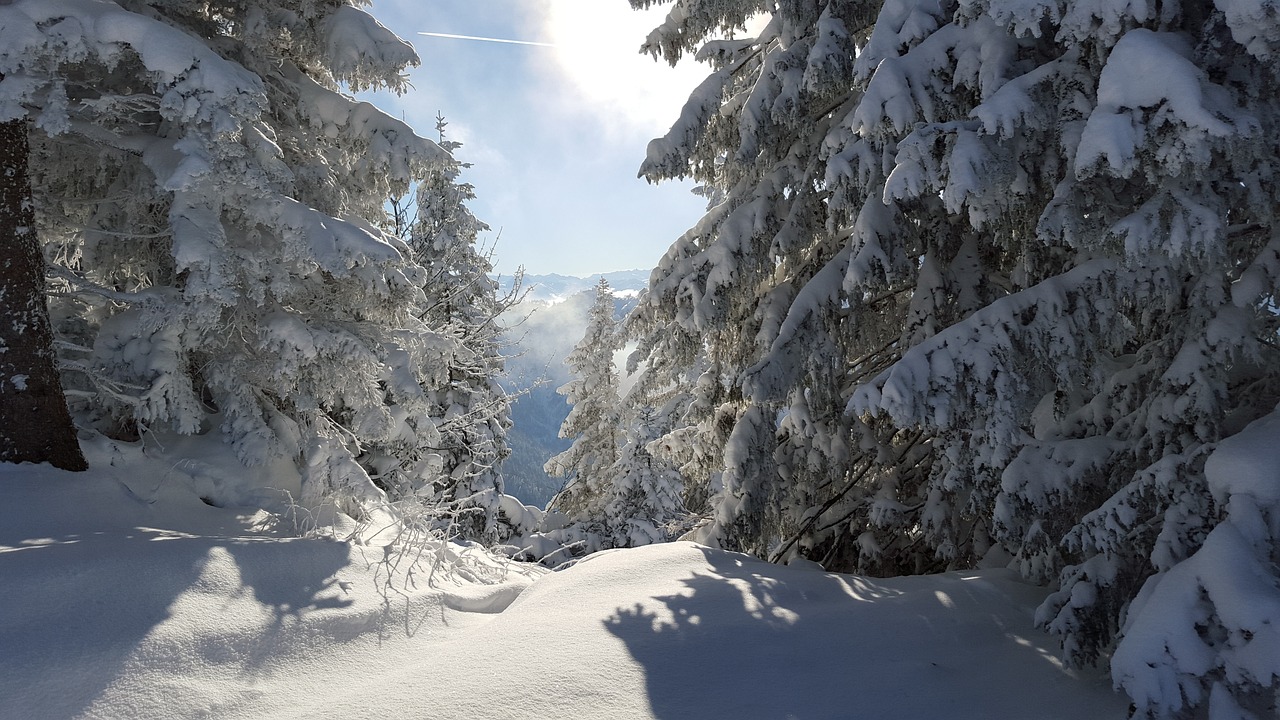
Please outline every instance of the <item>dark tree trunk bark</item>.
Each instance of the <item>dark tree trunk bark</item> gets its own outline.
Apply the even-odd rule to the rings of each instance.
[[[29,149],[26,118],[0,123],[0,462],[46,462],[65,470],[86,470],[87,464],[79,446],[58,375],[46,295],[45,267],[36,231],[31,187],[28,173]]]

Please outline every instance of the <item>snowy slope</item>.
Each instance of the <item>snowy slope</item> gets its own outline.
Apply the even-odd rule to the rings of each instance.
[[[389,562],[401,557],[373,545],[290,537],[279,519],[261,510],[211,507],[196,496],[218,464],[205,461],[202,481],[163,453],[150,459],[126,445],[107,466],[102,448],[90,452],[97,469],[79,476],[33,466],[0,466],[6,501],[0,508],[0,650],[0,718],[718,718],[1123,718],[1126,705],[1099,673],[1073,674],[1057,665],[1050,640],[1031,627],[1032,610],[1043,594],[1002,570],[872,581],[808,568],[781,567],[687,543],[602,553],[559,573],[493,559],[452,545],[423,560],[410,578],[403,562],[388,584]]]

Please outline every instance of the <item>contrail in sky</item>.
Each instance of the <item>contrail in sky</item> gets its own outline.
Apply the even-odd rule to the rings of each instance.
[[[484,37],[430,32],[418,32],[417,34],[426,36],[455,39],[469,40],[502,43],[533,46],[548,47],[557,47],[555,43],[550,43],[518,40]]]

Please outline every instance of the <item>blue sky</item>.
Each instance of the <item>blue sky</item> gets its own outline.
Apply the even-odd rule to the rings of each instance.
[[[703,201],[690,193],[690,183],[665,183],[655,187],[636,177],[648,140],[664,133],[676,118],[685,97],[703,75],[702,66],[672,68],[637,52],[647,32],[661,21],[664,11],[635,12],[622,0],[374,0],[372,14],[415,46],[423,64],[410,75],[415,89],[403,97],[379,95],[373,99],[380,107],[407,120],[421,134],[433,138],[436,112],[446,116],[450,138],[464,143],[457,157],[474,165],[463,177],[477,188],[472,210],[493,228],[486,241],[496,241],[496,265],[506,275],[522,264],[528,272],[580,275],[654,266],[668,246],[702,215]],[[554,43],[555,47],[538,47],[423,36],[420,31]]]

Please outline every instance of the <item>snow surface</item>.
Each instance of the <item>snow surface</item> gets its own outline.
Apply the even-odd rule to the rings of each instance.
[[[1004,569],[886,580],[825,573],[814,567],[783,567],[685,542],[601,553],[559,573],[503,560],[457,545],[431,547],[411,574],[404,554],[374,545],[295,535],[288,515],[249,507],[216,507],[201,501],[253,496],[227,486],[261,482],[257,472],[217,461],[219,444],[131,445],[99,441],[86,447],[94,470],[78,475],[39,466],[0,466],[6,502],[0,505],[0,658],[0,718],[697,718],[1123,718],[1127,705],[1099,671],[1072,673],[1059,666],[1053,641],[1032,627],[1032,611],[1044,594]],[[292,479],[257,497],[280,511]]]

